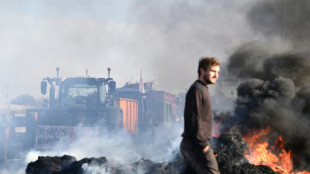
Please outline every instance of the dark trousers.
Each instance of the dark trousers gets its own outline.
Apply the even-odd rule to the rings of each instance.
[[[198,174],[220,174],[218,167],[218,165],[212,149],[210,146],[207,152],[208,153],[203,153],[202,150],[195,145],[189,140],[187,139],[183,139],[180,146],[180,150],[185,162],[188,166],[189,167],[185,169],[183,173],[188,172],[186,173],[191,173],[188,171],[194,171]]]

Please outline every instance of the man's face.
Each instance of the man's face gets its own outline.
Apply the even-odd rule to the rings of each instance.
[[[219,66],[210,66],[212,65],[208,66],[206,70],[205,71],[202,67],[201,76],[202,79],[199,79],[203,81],[208,85],[209,84],[215,84],[219,76],[220,68]]]

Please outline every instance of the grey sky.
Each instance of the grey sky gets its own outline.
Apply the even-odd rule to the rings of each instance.
[[[140,69],[143,69],[144,81],[154,81],[154,87],[176,93],[184,91],[197,77],[196,69],[199,58],[203,56],[217,56],[223,63],[233,51],[236,46],[250,40],[261,39],[259,35],[255,34],[246,22],[246,14],[254,1],[246,0],[241,1],[233,0],[226,0],[222,1],[210,0],[187,1],[183,0],[155,1],[130,0],[125,2],[118,0],[74,0],[54,1],[14,0],[8,1],[0,0],[0,96],[2,101],[24,94],[40,97],[39,85],[42,78],[49,76],[53,78],[56,74],[55,67],[60,66],[60,77],[77,76],[83,76],[87,68],[90,76],[107,76],[106,68],[110,66],[112,70],[111,75],[117,82],[118,88],[129,81],[134,82],[139,80]]]

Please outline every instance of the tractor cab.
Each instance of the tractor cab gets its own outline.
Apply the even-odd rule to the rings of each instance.
[[[61,106],[76,105],[83,105],[88,108],[93,107],[97,107],[101,105],[104,105],[107,100],[107,83],[106,79],[102,78],[94,78],[86,77],[84,78],[78,77],[74,78],[69,78],[65,79],[60,85],[59,88],[59,105]]]
[[[106,105],[109,101],[111,96],[116,88],[116,82],[110,77],[110,73],[111,69],[108,67],[109,77],[107,78],[81,77],[74,77],[68,78],[61,80],[58,76],[59,69],[57,69],[57,78],[43,78],[41,84],[41,93],[45,95],[47,93],[47,89],[48,83],[50,84],[49,95],[49,100],[48,107],[58,106],[62,107],[73,106],[73,105],[78,106],[82,106],[88,108],[95,108]],[[58,100],[56,97],[56,92],[58,95]]]

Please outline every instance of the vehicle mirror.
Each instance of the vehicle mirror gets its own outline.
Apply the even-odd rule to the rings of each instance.
[[[109,81],[108,88],[108,93],[110,93],[110,94],[114,92],[116,89],[116,82],[115,81],[111,81],[110,83]]]
[[[45,95],[47,92],[47,82],[45,81],[41,81],[41,94]]]

